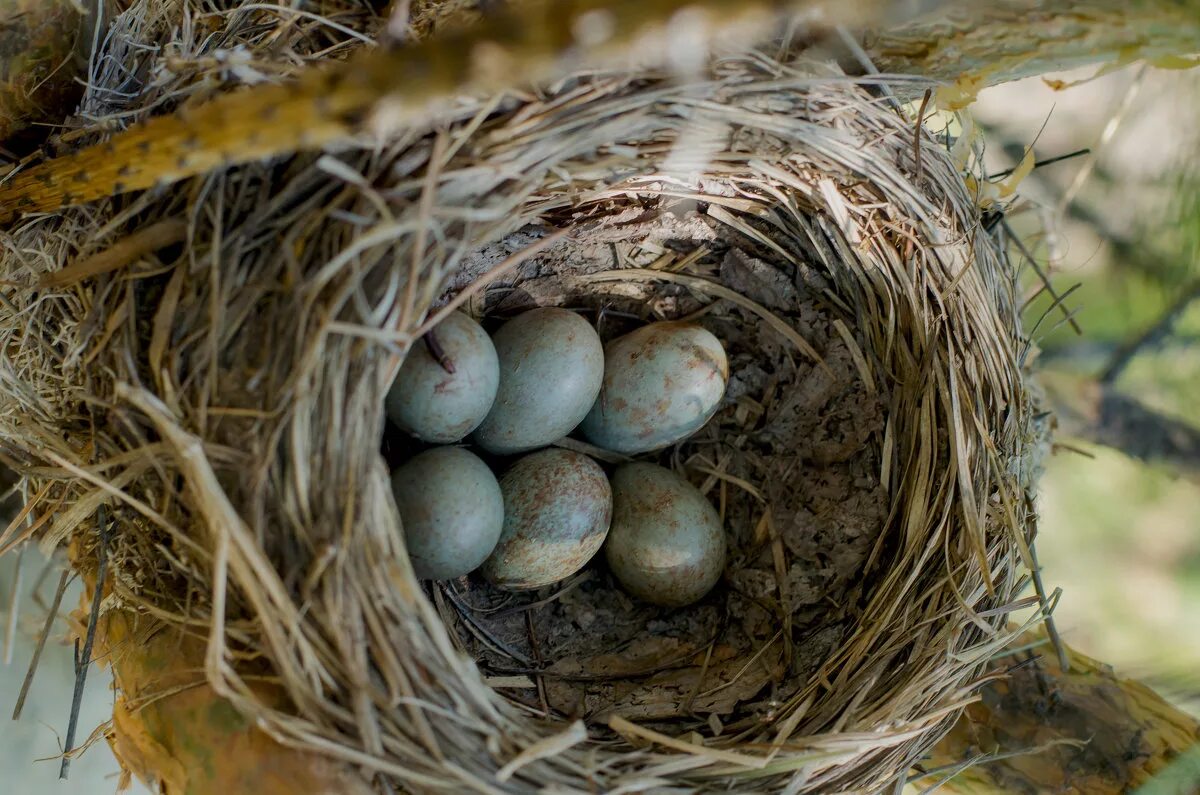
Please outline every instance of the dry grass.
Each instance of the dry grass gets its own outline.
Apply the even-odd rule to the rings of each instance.
[[[983,664],[1010,639],[1001,607],[1019,599],[1033,518],[1031,491],[1043,436],[1025,387],[1014,270],[979,224],[978,211],[946,149],[923,137],[916,180],[912,124],[865,87],[775,48],[718,58],[708,73],[685,81],[654,71],[576,74],[533,92],[460,102],[435,133],[416,126],[329,152],[227,168],[179,184],[22,222],[0,239],[5,298],[0,307],[0,426],[4,455],[28,475],[41,544],[74,544],[77,567],[94,565],[98,507],[112,511],[108,582],[115,601],[208,635],[207,679],[281,741],[347,760],[405,790],[606,792],[767,790],[791,793],[874,790],[896,781],[972,699]],[[892,515],[872,561],[875,583],[856,630],[801,692],[759,725],[700,743],[619,721],[580,729],[533,718],[498,695],[459,653],[407,562],[380,445],[383,395],[402,353],[447,289],[461,295],[455,272],[465,253],[523,230],[531,245],[571,230],[548,221],[664,196],[710,202],[724,223],[757,231],[785,262],[815,266],[833,284],[828,297],[858,334],[862,368],[889,403],[884,468]],[[84,110],[96,125],[119,125],[254,76],[275,79],[306,59],[350,50],[354,39],[338,27],[373,32],[376,22],[351,1],[320,3],[325,18],[277,14],[263,5],[213,16],[197,3],[138,0],[118,19],[93,71]],[[285,688],[292,708],[275,710],[257,700],[246,682],[265,674]],[[187,245],[149,250],[131,242],[185,220]],[[99,263],[79,278],[54,277],[69,263]],[[710,290],[677,273],[651,271],[646,276]]]

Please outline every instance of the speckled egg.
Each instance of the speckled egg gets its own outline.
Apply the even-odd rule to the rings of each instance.
[[[499,363],[492,341],[481,326],[465,314],[455,312],[440,323],[432,332],[435,346],[440,350],[448,367],[436,360],[426,340],[417,341],[409,351],[387,395],[385,405],[388,416],[396,425],[419,439],[433,443],[458,442],[469,434],[482,422],[493,405],[499,382]]]
[[[621,586],[632,595],[656,605],[674,607],[688,605],[701,599],[719,580],[725,565],[726,543],[722,523],[714,508],[696,488],[672,471],[656,465],[641,462],[621,465],[612,476],[613,518],[605,549],[608,565]]]
[[[588,413],[600,389],[604,364],[603,346],[596,332],[587,321],[575,313],[559,308],[538,308],[517,316],[498,329],[493,340],[500,362],[500,378],[498,394],[490,412],[475,433],[474,439],[481,447],[495,454],[513,454],[545,446],[569,434]]]
[[[608,533],[612,510],[612,492],[607,478],[599,465],[584,454],[562,449],[545,449],[520,458],[499,480],[505,508],[503,530],[497,547],[481,568],[481,574],[490,582],[500,587],[515,590],[533,589],[560,581],[580,570],[600,549]]]
[[[723,347],[715,336],[699,326],[674,322],[659,322],[646,326],[614,340],[606,346],[604,381],[598,398],[580,428],[589,441],[606,449],[627,454],[636,454],[663,448],[681,440],[698,430],[712,417],[723,397],[728,376],[728,365]]]
[[[402,522],[407,550],[416,575],[422,579],[449,579],[467,574],[484,562],[495,548],[503,527],[504,502],[498,482],[489,467],[476,455],[459,447],[437,447],[419,454],[393,472],[392,485]]]

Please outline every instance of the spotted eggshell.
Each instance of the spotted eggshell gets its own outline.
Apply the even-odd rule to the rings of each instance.
[[[472,432],[485,418],[495,399],[499,380],[498,358],[491,340],[481,326],[465,314],[454,312],[432,331],[437,344],[455,371],[450,372],[435,359],[425,341],[417,341],[409,351],[387,395],[385,405],[388,416],[397,426],[426,442],[437,443],[457,442]]]
[[[714,335],[699,326],[674,322],[661,322],[651,324],[612,341],[606,346],[604,380],[599,397],[582,424],[581,430],[588,440],[603,448],[627,454],[636,454],[663,448],[684,439],[699,429],[712,417],[723,397],[728,376],[727,359],[721,343]]]
[[[496,586],[516,590],[533,589],[563,580],[581,569],[600,549],[608,533],[612,509],[612,493],[608,480],[600,466],[587,456],[568,450],[551,448],[530,454],[517,461],[499,480],[505,507],[504,527],[498,545],[481,569],[481,574]]]
[[[475,433],[474,439],[484,449],[496,454],[513,454],[545,446],[569,434],[589,411],[600,389],[604,363],[603,347],[597,334],[587,321],[575,313],[559,308],[539,308],[527,312],[509,321],[496,332],[493,339],[500,363],[500,378],[498,394],[490,412]]]
[[[401,518],[407,550],[416,575],[422,579],[449,579],[467,574],[483,563],[495,548],[503,526],[504,502],[497,480],[487,465],[476,455],[459,447],[438,447],[418,454],[392,473],[392,486]]]
[[[619,466],[612,478],[613,500],[613,520],[605,548],[608,565],[621,586],[632,595],[656,605],[674,607],[690,604],[702,598],[719,580],[725,565],[726,543],[721,520],[713,507],[695,487],[673,472],[657,465],[637,462]]]

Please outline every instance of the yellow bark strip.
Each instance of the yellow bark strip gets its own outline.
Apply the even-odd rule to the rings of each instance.
[[[619,63],[658,64],[671,56],[671,42],[745,41],[764,32],[785,12],[828,25],[890,19],[888,14],[905,4],[891,0],[518,0],[511,7],[464,28],[449,26],[429,39],[397,48],[366,50],[347,62],[308,69],[296,83],[262,86],[222,96],[199,106],[149,120],[105,142],[26,169],[0,185],[0,223],[7,223],[22,212],[46,211],[186,178],[226,165],[316,148],[357,133],[385,105],[389,123],[425,121],[441,103],[470,92],[494,92],[584,67]],[[1010,0],[1000,3],[957,4],[868,38],[869,54],[884,70],[917,73],[957,82],[964,102],[981,86],[1061,66],[1143,57],[1160,59],[1200,49],[1200,0]]]
[[[698,32],[704,41],[732,28],[760,31],[776,18],[775,4],[767,0],[541,0],[498,14],[472,27],[393,49],[370,49],[344,63],[327,64],[306,71],[296,83],[262,86],[222,96],[200,106],[148,120],[105,142],[24,170],[0,186],[0,223],[6,223],[20,212],[46,211],[204,173],[217,167],[325,145],[357,132],[385,98],[390,120],[403,122],[426,117],[436,103],[468,92],[491,92],[639,51],[646,61],[661,60],[666,43],[686,28],[689,39]],[[850,20],[860,3],[832,3],[841,19]],[[824,0],[793,0],[785,4],[799,9],[825,7]]]
[[[1047,795],[1104,795],[1128,792],[1151,783],[1180,757],[1195,753],[1200,739],[1200,722],[1174,707],[1137,680],[1119,678],[1111,668],[1072,650],[1070,672],[1063,672],[1045,647],[999,660],[1003,668],[1020,665],[1005,677],[986,686],[978,703],[970,705],[948,736],[938,745],[923,768],[931,773],[917,783],[922,788],[933,786],[971,760],[978,761],[942,784],[940,792],[962,795],[996,795],[1000,793],[1043,793]],[[1038,638],[1030,634],[1019,643],[1036,643]],[[1200,791],[1200,781],[1180,792]]]

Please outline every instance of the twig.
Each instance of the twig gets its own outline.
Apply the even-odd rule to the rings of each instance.
[[[913,147],[915,167],[915,175],[914,182],[919,183],[922,175],[921,142],[921,134],[923,130],[923,124],[927,107],[932,95],[932,89],[927,88],[924,92],[917,116],[914,131]]]
[[[43,585],[51,570],[60,565],[52,555],[51,557],[47,558],[40,570],[31,587],[31,592],[34,604],[38,607],[44,610],[48,608],[40,592]]]
[[[453,590],[444,584],[439,584],[439,590],[450,600],[466,623],[468,629],[487,645],[524,665],[531,671],[537,671],[531,659],[495,636],[479,623],[471,613],[471,609],[463,602]]]
[[[8,223],[20,212],[40,212],[173,182],[220,167],[323,146],[347,139],[361,129],[383,100],[391,97],[404,120],[422,119],[430,108],[454,97],[499,90],[564,74],[568,69],[597,64],[631,51],[649,32],[659,33],[676,13],[697,8],[708,12],[711,29],[736,30],[741,41],[762,30],[784,9],[801,10],[808,4],[797,0],[782,7],[760,0],[591,0],[564,5],[545,0],[487,17],[481,23],[400,47],[367,47],[349,61],[328,63],[302,72],[298,80],[283,84],[270,83],[222,95],[202,104],[153,117],[88,148],[27,168],[0,185],[0,223]],[[576,35],[592,14],[602,13],[614,26],[592,43]],[[663,59],[673,48],[664,47],[653,53],[638,52],[639,60],[655,54]],[[842,10],[835,18],[852,21],[856,15]],[[504,69],[489,68],[500,55],[504,57]],[[399,77],[420,73],[423,79],[415,81]]]
[[[453,374],[457,371],[453,362],[445,351],[436,335],[436,329],[432,329],[423,336],[424,342],[428,351],[432,357],[446,373]]]
[[[1096,419],[1075,432],[1092,442],[1120,451],[1139,460],[1169,465],[1178,473],[1200,480],[1200,429],[1190,423],[1166,416],[1147,407],[1135,399],[1121,394],[1109,388],[1102,387]]]
[[[840,39],[863,69],[866,75],[879,75],[880,72],[866,51],[858,41],[844,26],[838,25],[836,31]],[[881,93],[887,98],[894,110],[898,113],[902,113],[902,106],[889,86],[881,82],[877,85]]]
[[[186,240],[188,228],[187,222],[179,219],[170,219],[157,222],[135,232],[98,253],[72,263],[58,271],[44,275],[39,281],[39,286],[46,288],[62,288],[91,277],[114,271],[139,259],[149,253]]]
[[[595,674],[556,672],[549,667],[543,668],[532,668],[495,669],[497,673],[508,675],[541,675],[552,679],[570,682],[605,682],[645,678],[661,672],[678,668],[719,639],[719,629],[700,644],[668,658],[664,661],[642,668],[614,673]],[[708,695],[715,690],[701,695]]]
[[[23,545],[19,548],[15,561],[15,570],[10,592],[9,609],[5,631],[4,644],[4,662],[6,666],[11,665],[19,613],[19,603],[23,569],[22,565],[24,553],[28,545]]]
[[[1010,674],[1014,672],[1030,666],[1036,666],[1041,659],[1041,656],[1030,653],[1028,657],[1013,664],[1004,669],[1004,674]]]
[[[1090,154],[1092,150],[1089,148],[1082,148],[1068,153],[1052,157],[1042,160],[1036,160],[1033,167],[1035,169],[1043,167],[1078,157]],[[1009,168],[1004,170],[987,175],[988,180],[1002,179],[1011,175],[1015,170],[1015,168]]]
[[[533,621],[533,611],[529,611],[524,614],[527,631],[536,666],[540,668],[545,666]],[[546,692],[544,678],[538,673],[533,675],[544,715],[549,717],[551,713]]]
[[[1061,670],[1064,674],[1070,672],[1070,663],[1066,648],[1057,630],[1056,623],[1051,613],[1047,612],[1043,621],[1047,635],[1055,651]],[[1030,573],[1033,581],[1038,598],[1043,606],[1048,603],[1048,599],[1041,576],[1040,564],[1037,559],[1035,542],[1030,541],[1029,546],[1030,555],[1034,564]]]
[[[20,690],[12,716],[13,721],[19,720],[43,651],[67,588],[71,572],[69,568],[64,568],[53,600],[49,610]]]
[[[1070,311],[1063,302],[1065,295],[1060,295],[1052,285],[1048,276],[1042,269],[1033,255],[1013,230],[1007,220],[1001,218],[1000,222],[1005,232],[1006,238],[1012,241],[1034,270],[1045,286],[1046,290],[1053,298],[1056,306],[1060,307],[1064,317],[1077,335],[1083,335],[1082,329],[1071,315]]]
[[[106,506],[102,504],[97,511],[97,520],[99,529],[97,554],[98,564],[95,587],[93,592],[88,625],[84,642],[81,650],[77,648],[75,663],[75,683],[70,716],[64,746],[63,757],[59,776],[61,781],[68,779],[71,760],[70,754],[73,749],[87,673],[91,665],[91,657],[103,594],[107,562],[106,548],[108,540],[107,515]]]
[[[591,579],[593,573],[589,570],[584,570],[576,578],[549,596],[530,603],[503,608],[490,614],[489,618],[494,620],[523,611],[529,611],[549,604]]]
[[[1060,199],[1055,214],[1060,218],[1064,216],[1067,210],[1074,202],[1075,198],[1094,169],[1098,159],[1098,154],[1111,140],[1130,110],[1144,80],[1148,67],[1144,62],[1138,69],[1113,115],[1109,120],[1093,148],[1094,151],[1084,164]]]
[[[974,755],[963,762],[931,768],[921,770],[907,779],[907,783],[911,784],[924,778],[944,772],[951,773],[931,788],[921,790],[920,795],[930,795],[960,773],[971,767],[1023,756],[1028,756],[1042,753],[1050,748],[1062,745],[1083,745],[1082,741],[1069,739],[1055,739],[1035,747],[1018,749],[1013,751]]]

